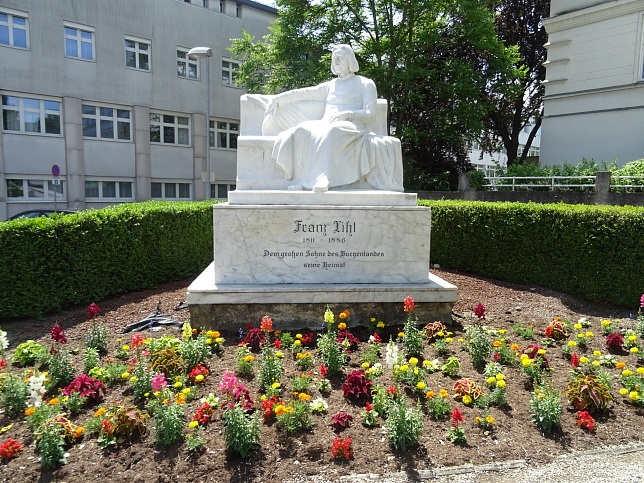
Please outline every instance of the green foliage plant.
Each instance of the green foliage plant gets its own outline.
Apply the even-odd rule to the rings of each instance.
[[[302,372],[295,375],[291,380],[291,388],[293,392],[307,392],[311,386],[312,382],[313,382],[313,378],[311,373]]]
[[[290,402],[286,407],[291,408],[290,410],[280,411],[276,410],[277,427],[289,433],[298,433],[311,428],[313,425],[313,421],[311,417],[311,410],[309,404],[299,399]]]
[[[40,460],[42,468],[52,468],[65,463],[65,439],[61,430],[60,426],[54,418],[50,418],[41,423],[35,431],[36,443],[37,448],[40,455]]]
[[[147,394],[152,393],[152,378],[155,372],[148,369],[147,362],[145,359],[140,359],[135,366],[130,379],[130,383],[132,388],[135,402],[145,400]]]
[[[10,372],[5,375],[0,382],[0,404],[6,414],[10,416],[18,415],[19,414],[26,409],[29,395],[29,388],[27,383],[19,375]]]
[[[390,443],[396,451],[404,452],[418,444],[418,439],[422,433],[423,429],[422,413],[417,407],[413,408],[407,407],[407,399],[403,395],[392,401],[387,411],[385,425]]]
[[[46,350],[44,346],[32,340],[27,340],[17,346],[12,357],[12,361],[17,363],[21,366],[31,365],[42,360],[46,357]]]
[[[157,373],[164,373],[168,377],[172,377],[184,373],[186,366],[185,361],[180,352],[180,347],[165,347],[150,353],[149,365],[152,372]]]
[[[251,452],[259,447],[260,439],[260,431],[259,422],[256,415],[248,414],[241,406],[237,405],[231,409],[226,409],[223,414],[224,428],[224,443],[226,447],[231,453],[239,455],[243,458],[247,458]]]
[[[492,341],[490,336],[485,328],[477,325],[470,325],[465,326],[466,340],[466,347],[472,359],[472,363],[477,370],[482,370],[486,363],[486,359],[492,355]]]
[[[195,338],[184,339],[179,349],[179,352],[184,362],[184,364],[187,369],[191,369],[200,364],[205,364],[206,362],[212,355],[210,347],[207,343],[207,337],[206,333],[202,332]]]
[[[89,349],[94,349],[100,354],[106,354],[108,350],[109,330],[105,324],[95,321],[88,330],[86,338],[86,347]]]
[[[236,354],[235,373],[240,376],[248,376],[253,373],[254,368],[253,366],[253,362],[255,358],[246,344],[242,344],[236,348]]]
[[[87,374],[93,369],[99,366],[99,361],[100,359],[98,350],[92,347],[86,347],[84,354],[84,367],[83,372]]]
[[[258,380],[260,385],[265,392],[269,390],[273,384],[279,381],[284,372],[283,363],[282,358],[278,356],[278,351],[274,348],[267,345],[261,348],[261,358],[258,373]]]
[[[183,437],[182,431],[184,424],[184,414],[181,405],[167,397],[167,402],[163,402],[155,407],[152,416],[154,420],[154,429],[155,443],[159,446],[170,446],[181,441]]]
[[[591,413],[607,408],[610,402],[614,399],[611,393],[610,380],[609,378],[593,374],[587,374],[574,370],[563,393],[568,397],[569,402],[579,411],[586,410]]]
[[[560,425],[560,420],[563,409],[559,392],[555,388],[548,386],[540,386],[534,388],[530,401],[530,406],[532,414],[532,421],[544,431],[549,432],[555,427]]]
[[[408,318],[404,326],[403,331],[402,344],[403,350],[407,358],[415,357],[417,358],[422,355],[424,344],[422,332],[418,330],[418,325],[416,321],[412,319],[410,311]]]
[[[458,358],[454,356],[450,356],[446,361],[441,368],[442,373],[448,376],[453,377],[457,375],[460,367],[460,362]]]
[[[72,355],[66,350],[62,350],[62,349],[49,357],[49,370],[48,376],[50,380],[48,384],[48,390],[63,388],[69,384],[74,378],[75,369],[74,369]]]
[[[426,397],[426,407],[429,414],[432,418],[438,420],[443,418],[451,413],[452,409],[450,405],[446,400],[446,398],[438,395],[435,395],[433,391],[429,391]]]
[[[319,336],[316,342],[320,361],[326,368],[330,376],[341,374],[344,366],[348,359],[348,355],[343,349],[339,342],[336,340],[338,336],[337,329],[334,325],[334,315],[328,307],[325,313],[325,319],[326,329],[325,333]]]

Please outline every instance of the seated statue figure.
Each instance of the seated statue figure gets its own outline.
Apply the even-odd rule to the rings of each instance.
[[[347,45],[340,45],[333,48],[331,69],[336,78],[316,86],[288,91],[272,96],[264,96],[263,102],[266,107],[261,129],[263,136],[273,137],[271,160],[282,169],[290,190],[326,191],[331,188],[344,189],[368,189],[402,191],[402,161],[400,151],[400,141],[383,133],[375,133],[370,128],[374,123],[375,112],[378,107],[382,117],[382,105],[378,106],[377,92],[373,80],[354,74],[358,69],[358,63],[352,48]],[[321,118],[311,119],[310,109],[302,108],[309,101],[318,101],[323,108]],[[384,115],[386,120],[386,102]]]

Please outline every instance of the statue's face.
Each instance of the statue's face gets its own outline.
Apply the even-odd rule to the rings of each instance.
[[[341,51],[338,51],[333,54],[332,59],[332,72],[340,77],[344,76],[350,72],[349,66],[350,62],[347,56]]]

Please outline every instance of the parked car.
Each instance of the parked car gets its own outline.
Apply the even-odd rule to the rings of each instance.
[[[50,216],[55,213],[60,214],[70,214],[75,213],[74,211],[64,210],[29,210],[17,214],[7,219],[12,220],[22,218],[34,218],[42,216]]]

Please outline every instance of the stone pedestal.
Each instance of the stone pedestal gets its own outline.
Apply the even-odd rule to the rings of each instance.
[[[276,191],[230,192],[230,202],[213,206],[215,260],[187,290],[192,326],[235,330],[249,323],[257,324],[263,315],[272,316],[276,329],[319,328],[327,305],[336,313],[346,309],[351,310],[351,323],[365,325],[374,317],[387,323],[404,323],[407,317],[403,310],[403,299],[410,295],[416,303],[415,314],[422,321],[450,321],[452,308],[456,300],[456,287],[429,273],[431,213],[430,208],[417,206],[415,195],[377,191],[331,191],[323,193]]]

